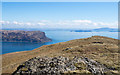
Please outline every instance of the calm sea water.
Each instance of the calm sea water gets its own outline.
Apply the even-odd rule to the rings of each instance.
[[[53,41],[52,42],[42,43],[36,43],[22,42],[2,42],[2,54],[4,54],[14,52],[25,51],[32,50],[41,46],[46,45],[52,44],[56,43],[63,42],[75,39],[85,38],[90,37],[96,35],[105,36],[113,38],[118,39],[118,32],[77,32],[63,31],[43,31],[45,32],[47,37],[51,38]]]

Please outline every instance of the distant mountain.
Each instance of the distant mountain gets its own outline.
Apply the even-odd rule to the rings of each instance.
[[[97,29],[85,30],[74,30],[72,31],[79,32],[119,32],[117,28],[99,28]]]
[[[79,32],[92,32],[92,30],[74,30],[72,31]]]
[[[47,38],[44,32],[38,31],[29,31],[15,30],[0,30],[0,33],[2,33],[2,41],[5,42],[41,42],[42,43],[51,41],[51,39]]]
[[[112,28],[100,28],[98,29],[93,29],[92,31],[100,32],[102,31],[105,32],[103,31],[114,32],[118,32],[118,29]]]

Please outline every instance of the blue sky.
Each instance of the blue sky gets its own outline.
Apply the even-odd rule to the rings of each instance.
[[[119,2],[119,0],[2,0],[2,2]]]
[[[0,21],[3,23],[3,28],[25,28],[23,27],[32,28],[60,28],[71,29],[80,28],[78,29],[87,28],[94,28],[107,27],[111,27],[115,28],[117,27],[118,13],[118,7],[117,2],[3,2],[2,7],[2,20],[4,21]]]

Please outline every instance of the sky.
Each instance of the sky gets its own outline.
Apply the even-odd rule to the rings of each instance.
[[[3,2],[2,5],[2,21],[0,21],[2,23],[2,27],[5,28],[38,28],[49,29],[53,28],[58,29],[91,29],[104,27],[117,28],[118,26],[118,22],[117,24],[118,18],[118,3],[116,2]]]
[[[119,2],[119,0],[2,0],[2,2]]]

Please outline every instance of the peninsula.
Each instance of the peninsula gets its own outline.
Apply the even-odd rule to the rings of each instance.
[[[38,42],[43,43],[52,41],[50,38],[46,37],[45,33],[40,31],[29,31],[15,30],[0,30],[0,33],[2,33],[2,41],[5,42]]]

